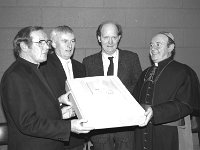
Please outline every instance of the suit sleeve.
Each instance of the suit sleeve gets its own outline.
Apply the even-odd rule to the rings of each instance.
[[[147,71],[147,69],[143,71],[140,76],[133,90],[132,94],[136,100],[140,103],[140,100],[139,100],[141,88],[144,80],[145,75]]]
[[[142,72],[142,70],[139,58],[137,54],[136,55],[136,56],[134,60],[134,64],[135,78],[138,79],[139,79],[140,76]]]
[[[142,70],[138,55],[137,56],[136,52],[133,58],[133,68],[131,68],[132,70],[132,76],[133,74],[132,79],[132,85],[127,89],[132,92],[133,91],[135,86],[136,86],[138,80],[142,72]]]
[[[87,65],[88,67],[86,58],[84,58],[82,62],[82,63],[84,66],[85,72],[85,76],[88,76],[88,71],[87,73],[88,70]]]

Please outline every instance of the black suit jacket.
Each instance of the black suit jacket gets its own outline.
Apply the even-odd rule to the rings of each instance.
[[[71,129],[71,123],[62,119],[62,115],[59,106],[58,102],[45,80],[38,70],[37,65],[31,63],[19,57],[8,69],[4,74],[1,81],[1,98],[6,117],[8,124],[8,150],[60,150],[64,149],[64,144],[60,141],[65,141],[69,140],[70,133]]]
[[[119,50],[118,70],[118,76],[119,78],[129,91],[132,93],[134,87],[142,71],[139,59],[137,54],[130,51],[124,50]],[[93,55],[87,57],[83,59],[83,64],[85,65],[86,69],[86,76],[103,76],[104,74],[103,64],[102,57],[102,53],[100,52]]]
[[[66,93],[65,86],[65,82],[67,78],[65,74],[65,72],[61,63],[59,59],[55,53],[51,53],[53,54],[49,54],[48,57],[47,61],[42,64],[41,63],[40,69],[42,73],[46,79],[49,85],[56,97],[57,98]],[[79,62],[73,59],[71,59],[73,72],[75,78],[85,77],[85,70],[84,65],[83,65]],[[65,143],[66,146],[70,147],[74,147],[80,145],[84,143],[84,138],[80,135],[75,134],[71,133],[70,140],[70,141]]]

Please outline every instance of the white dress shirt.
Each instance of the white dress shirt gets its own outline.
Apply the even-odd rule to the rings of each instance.
[[[109,61],[108,57],[113,57],[114,71],[114,76],[117,76],[118,70],[118,62],[119,54],[119,50],[116,50],[114,54],[110,55],[106,54],[107,53],[102,52],[102,56],[103,66],[104,72],[104,76],[108,76],[107,75],[108,68],[110,64],[110,59]]]
[[[72,66],[71,59],[66,60],[57,55],[59,59],[60,60],[66,75],[68,81],[69,80],[74,79],[73,71]]]

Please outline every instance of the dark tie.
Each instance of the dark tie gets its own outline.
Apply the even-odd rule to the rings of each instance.
[[[107,75],[110,76],[108,75],[113,75],[114,70],[113,57],[108,57],[109,61],[110,59],[110,64],[108,68]]]

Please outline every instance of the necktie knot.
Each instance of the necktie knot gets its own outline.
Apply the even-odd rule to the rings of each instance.
[[[110,76],[108,75],[113,75],[114,74],[114,70],[113,57],[108,57],[109,61],[110,59],[110,64],[108,68],[107,75]]]
[[[112,57],[108,57],[108,58],[110,61],[111,62],[112,61],[113,63],[113,55]]]

